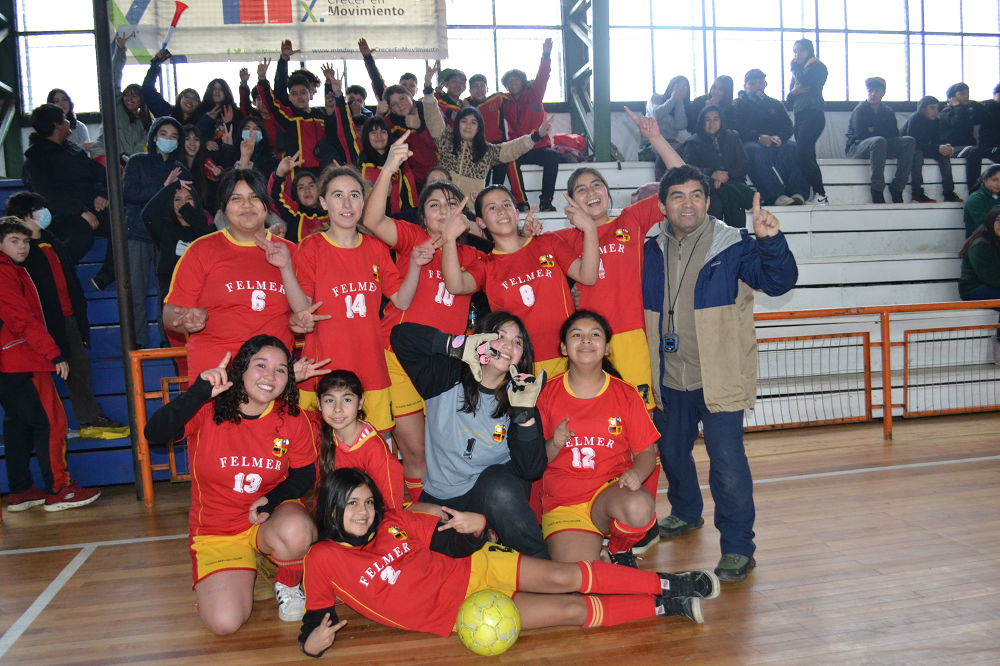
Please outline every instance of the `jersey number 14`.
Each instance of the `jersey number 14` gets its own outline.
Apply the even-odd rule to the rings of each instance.
[[[363,293],[359,293],[353,298],[349,295],[345,296],[345,301],[347,310],[346,313],[347,318],[354,318],[356,313],[360,317],[366,317],[367,310],[364,295]]]

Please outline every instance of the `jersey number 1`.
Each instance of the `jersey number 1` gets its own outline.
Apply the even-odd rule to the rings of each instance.
[[[251,473],[246,475],[239,473],[235,477],[234,486],[233,491],[240,493],[253,493],[258,490],[262,482],[262,478],[260,475]]]
[[[345,301],[347,309],[346,314],[347,318],[354,318],[356,312],[359,317],[365,317],[367,312],[364,295],[362,292],[354,296],[353,303],[350,295],[345,296]]]
[[[573,460],[573,467],[579,469],[594,469],[595,467],[594,459],[596,455],[594,449],[587,447],[580,448],[572,448]]]

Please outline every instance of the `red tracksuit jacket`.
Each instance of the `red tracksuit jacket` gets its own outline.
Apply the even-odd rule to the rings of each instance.
[[[16,265],[6,254],[0,253],[0,329],[0,373],[34,372],[52,372],[56,362],[62,361],[61,352],[46,329],[39,298],[34,285],[24,268]]]

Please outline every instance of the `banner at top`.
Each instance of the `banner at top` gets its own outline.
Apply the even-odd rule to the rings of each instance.
[[[447,25],[445,0],[184,0],[189,7],[180,18],[168,46],[176,62],[252,61],[279,55],[281,41],[289,38],[305,60],[361,59],[356,42],[363,37],[378,51],[379,58],[439,59],[447,57]],[[134,34],[129,43],[130,56],[144,62],[160,48],[175,14],[175,0],[108,0],[113,22],[119,34]]]

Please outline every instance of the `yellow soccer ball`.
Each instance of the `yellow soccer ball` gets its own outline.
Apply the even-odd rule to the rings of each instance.
[[[456,623],[460,640],[474,653],[485,656],[499,655],[511,647],[519,636],[521,623],[518,608],[510,597],[500,592],[489,590],[483,590],[468,597],[460,607]]]

